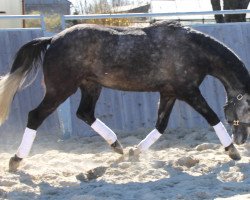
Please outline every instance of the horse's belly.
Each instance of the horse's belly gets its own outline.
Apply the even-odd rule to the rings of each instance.
[[[148,92],[155,92],[163,90],[163,88],[165,88],[170,91],[171,90],[171,86],[167,83],[161,84],[160,85],[158,81],[153,81],[151,77],[147,80],[143,79],[143,78],[139,76],[136,78],[132,78],[134,79],[129,78],[123,79],[125,78],[117,78],[119,77],[113,78],[103,78],[103,79],[98,81],[102,86],[113,89],[125,91],[129,91]]]
[[[139,91],[156,90],[152,87],[149,87],[151,86],[144,83],[143,84],[139,84],[136,82],[118,82],[110,80],[104,80],[100,82],[101,85],[108,88],[120,90],[127,91]]]

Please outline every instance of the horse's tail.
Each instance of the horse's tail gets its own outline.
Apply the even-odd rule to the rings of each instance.
[[[10,106],[13,99],[17,91],[21,87],[29,73],[32,69],[36,69],[38,66],[42,64],[43,58],[46,51],[47,47],[51,42],[51,38],[41,38],[35,39],[22,46],[19,50],[16,55],[10,72],[4,76],[0,77],[0,125],[6,120],[9,114]]]

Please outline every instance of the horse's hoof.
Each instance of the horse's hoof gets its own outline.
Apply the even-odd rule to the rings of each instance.
[[[9,172],[16,172],[19,166],[21,161],[22,161],[22,158],[20,158],[15,155],[13,158],[12,156],[9,162]]]
[[[241,159],[241,157],[238,151],[232,143],[231,145],[225,148],[225,151],[227,151],[230,158],[232,158],[232,159],[237,161]]]
[[[111,147],[116,153],[123,154],[123,148],[119,141],[117,139],[111,146]]]

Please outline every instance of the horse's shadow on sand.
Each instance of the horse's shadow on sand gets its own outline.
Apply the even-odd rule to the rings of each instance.
[[[82,179],[82,174],[77,175],[76,179],[80,180],[80,184],[70,185],[66,185],[63,187],[55,187],[46,182],[34,183],[31,176],[21,171],[16,173],[20,176],[20,182],[25,184],[29,187],[38,188],[40,192],[39,195],[31,192],[19,191],[13,191],[8,194],[9,199],[17,199],[14,197],[21,197],[21,199],[39,199],[43,200],[51,199],[55,200],[59,199],[86,200],[107,199],[111,200],[122,199],[150,200],[167,199],[185,199],[189,200],[200,199],[210,199],[231,197],[237,195],[250,194],[250,177],[247,173],[247,169],[249,169],[250,165],[249,163],[238,163],[237,166],[239,166],[246,179],[241,182],[224,182],[219,180],[218,176],[221,171],[229,171],[229,169],[235,165],[234,160],[214,168],[210,173],[198,176],[194,176],[179,170],[170,165],[165,165],[164,168],[170,177],[144,183],[140,182],[132,182],[121,184],[117,184],[104,181],[105,180],[95,179],[98,177],[93,177],[89,179]],[[104,167],[99,177],[100,177],[104,174],[106,169]]]

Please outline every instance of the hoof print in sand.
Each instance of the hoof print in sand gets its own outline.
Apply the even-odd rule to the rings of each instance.
[[[97,167],[93,169],[88,171],[87,174],[81,173],[76,176],[76,178],[77,180],[85,182],[90,181],[96,179],[100,177],[106,172],[107,168],[108,167]]]
[[[177,164],[181,166],[186,166],[184,167],[190,168],[194,166],[199,163],[199,160],[192,157],[193,156],[189,156],[187,157],[183,157],[177,160]]]
[[[140,154],[135,148],[131,148],[129,151],[128,156],[129,154],[129,160],[132,161],[139,161]]]
[[[199,145],[196,147],[197,152],[198,151],[202,151],[211,149],[212,150],[218,149],[219,147],[219,145],[210,143],[204,143]]]

